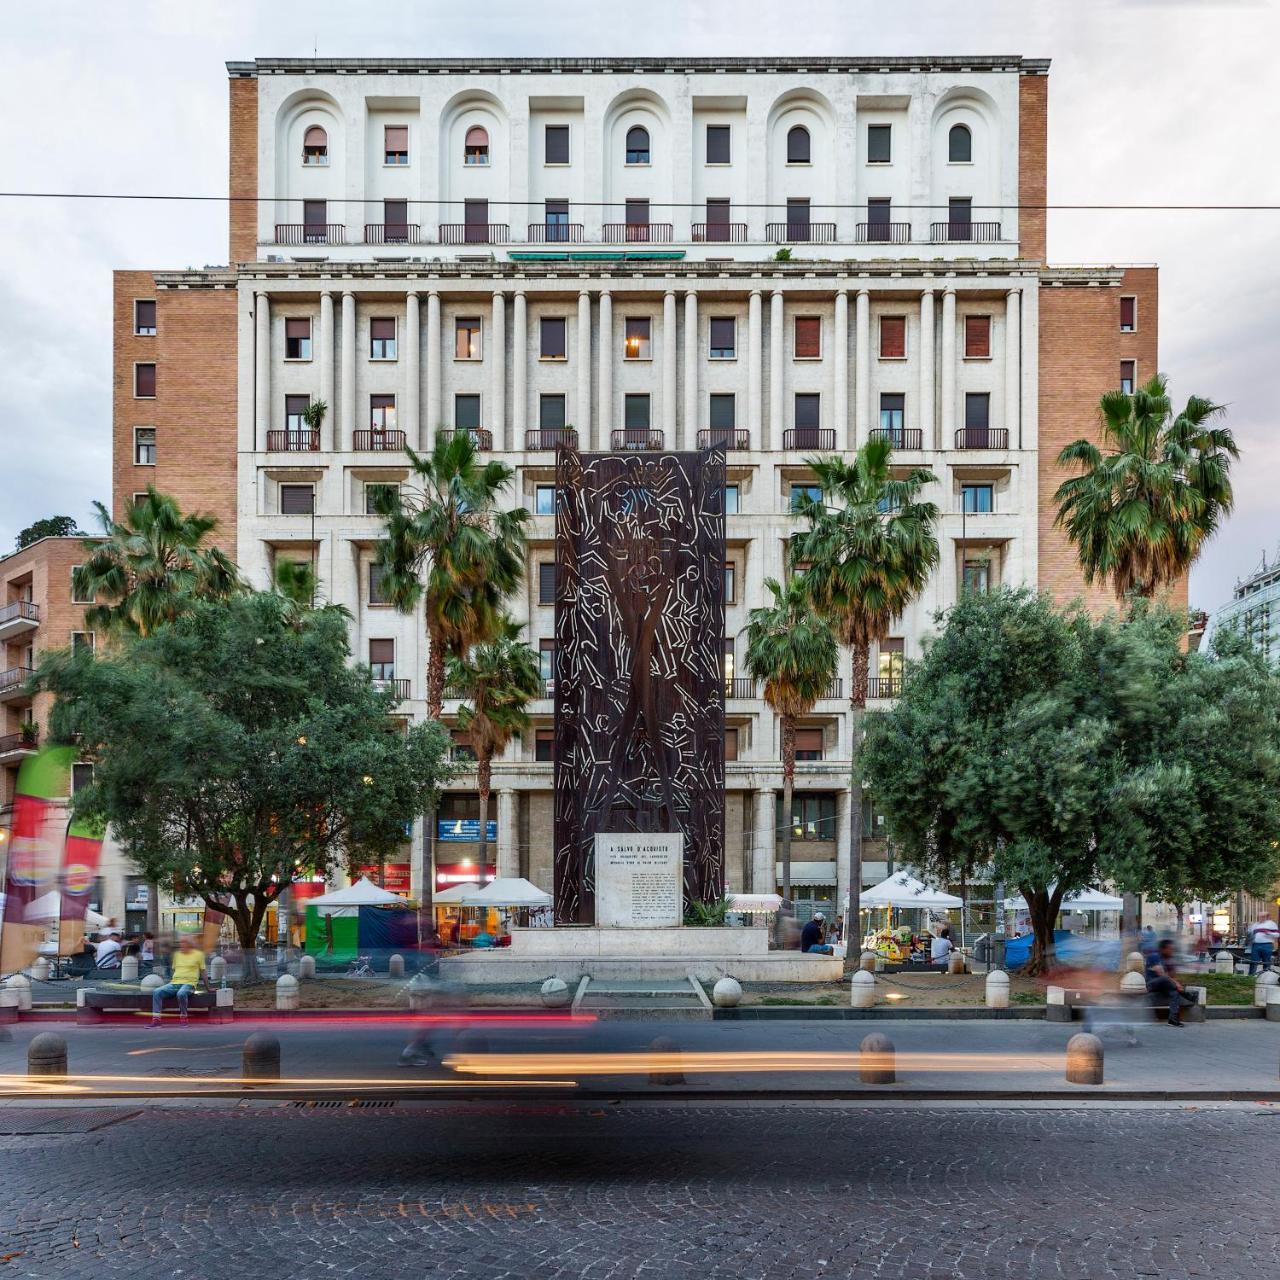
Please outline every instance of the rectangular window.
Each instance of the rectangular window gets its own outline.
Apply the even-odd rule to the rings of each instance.
[[[971,226],[972,218],[972,199],[968,197],[950,197],[948,203],[948,218],[950,233],[953,238],[962,238],[967,239]]]
[[[481,320],[477,317],[468,317],[455,320],[455,360],[480,360],[482,356],[482,337]]]
[[[906,316],[880,316],[879,358],[884,359],[901,359],[906,357]]]
[[[538,654],[539,658],[539,674],[544,684],[553,682],[555,678],[555,638],[541,638],[539,642]]]
[[[370,358],[376,360],[395,360],[397,356],[397,327],[395,318],[375,318],[370,320]]]
[[[94,777],[93,764],[77,762],[72,765],[71,776],[71,790],[73,795],[93,784]]]
[[[365,495],[365,513],[369,515],[379,514],[379,504],[393,504],[398,500],[400,484],[383,482],[381,483],[366,483],[364,487]]]
[[[738,484],[727,484],[724,490],[724,506],[726,515],[738,515],[740,508],[740,490]]]
[[[806,198],[787,198],[787,233],[789,239],[800,240],[807,240],[810,226],[810,200]]]
[[[539,515],[553,515],[555,508],[555,486],[550,484],[540,484],[535,486],[534,497],[534,514]]]
[[[375,431],[382,431],[396,429],[396,398],[394,394],[372,394],[370,398],[370,428]]]
[[[1120,390],[1126,394],[1132,394],[1135,388],[1136,376],[1136,360],[1129,359],[1120,361]]]
[[[540,395],[539,402],[539,427],[543,430],[558,430],[566,428],[566,396],[561,393],[550,393]]]
[[[715,198],[706,200],[706,208],[707,240],[724,241],[730,239],[731,203],[729,199]]]
[[[1120,301],[1120,331],[1125,332],[1136,332],[1136,325],[1137,300],[1135,296],[1121,296]]]
[[[792,512],[797,511],[803,499],[808,499],[814,502],[822,503],[823,494],[821,486],[817,484],[810,484],[792,483],[789,488],[790,508]]]
[[[991,357],[991,317],[987,315],[967,315],[964,321],[964,357],[971,359],[984,359]]]
[[[735,726],[725,729],[724,748],[724,761],[729,762],[738,760],[739,730]]]
[[[479,394],[455,394],[454,426],[458,430],[470,431],[479,429],[481,424],[481,403]]]
[[[891,220],[891,198],[869,198],[867,202],[867,214],[868,226],[870,230],[869,240],[888,240],[888,230]]]
[[[965,402],[965,428],[967,432],[986,432],[990,425],[990,393],[966,393]]]
[[[730,430],[736,427],[736,397],[734,393],[712,393],[709,397],[709,427],[713,430]]]
[[[369,664],[374,680],[390,680],[395,678],[395,639],[369,639]]]
[[[709,323],[709,355],[711,359],[733,359],[736,355],[736,320],[732,317],[711,317]]]
[[[95,647],[95,633],[76,631],[71,633],[72,647],[73,654],[84,651],[92,653]]]
[[[96,603],[93,596],[84,597],[77,593],[74,586],[75,580],[75,573],[81,566],[73,566],[71,576],[72,584],[71,595],[72,603],[78,605],[86,605]]]
[[[730,637],[725,637],[724,646],[723,673],[727,687],[733,681],[735,672],[735,640]]]
[[[154,398],[156,394],[156,365],[152,363],[140,363],[134,365],[135,379],[134,398]]]
[[[835,825],[836,809],[835,796],[828,794],[804,792],[793,794],[791,820],[792,840],[833,841],[836,837]],[[786,824],[786,818],[780,794],[775,803],[776,823],[776,833],[779,838]]]
[[[139,427],[134,429],[134,465],[145,465],[154,466],[156,462],[156,429],[152,427]]]
[[[624,398],[624,427],[630,430],[648,430],[650,426],[650,395],[645,394],[626,394]]]
[[[392,603],[389,596],[384,587],[383,581],[385,570],[376,563],[370,563],[368,567],[367,584],[367,603],[371,606],[384,606]]]
[[[823,757],[823,731],[819,728],[801,728],[796,730],[795,738],[796,756],[796,761],[821,761]]]
[[[540,321],[540,355],[542,359],[555,360],[565,360],[567,353],[567,322],[565,317],[543,317]]]
[[[552,762],[554,758],[554,729],[535,729],[534,758],[536,762]]]
[[[280,484],[279,489],[279,509],[281,515],[311,515],[314,511],[314,486],[310,484]]]
[[[964,484],[962,488],[962,509],[967,514],[989,513],[993,511],[993,486],[989,484]]]
[[[489,237],[488,210],[488,199],[465,199],[464,204],[464,220],[465,230],[464,239],[466,243],[486,243]]]
[[[304,241],[308,243],[325,243],[327,239],[327,203],[323,200],[304,200],[303,205],[304,229]]]
[[[291,360],[310,360],[312,357],[311,318],[285,318],[285,358]]]
[[[627,226],[648,226],[650,221],[650,201],[646,199],[626,199],[625,204],[625,220]]]
[[[624,360],[647,360],[651,358],[651,320],[646,317],[636,318],[628,317],[625,321]]]
[[[822,352],[822,322],[820,316],[796,316],[794,322],[794,359],[820,359]]]
[[[867,163],[888,164],[891,160],[891,140],[892,126],[887,124],[870,124],[867,130]]]
[[[894,447],[899,448],[903,446],[903,435],[905,408],[905,393],[882,393],[880,399],[880,430],[886,433]]]
[[[545,130],[545,164],[567,165],[570,161],[570,148],[569,125],[546,125]]]
[[[409,131],[408,126],[389,126],[384,126],[384,163],[388,165],[407,165],[409,161]]]
[[[408,202],[403,199],[384,199],[384,239],[386,243],[407,243],[409,238],[408,219]]]
[[[895,682],[901,680],[905,658],[905,647],[903,637],[889,637],[880,641],[877,665],[877,674],[881,681]],[[883,696],[896,696],[896,690],[882,690]]]
[[[546,241],[551,242],[565,242],[568,238],[567,228],[569,220],[569,201],[562,199],[549,199],[544,202],[544,224],[546,231]]]
[[[137,300],[134,305],[135,315],[135,334],[141,336],[155,336],[157,329],[156,302],[152,300]]]
[[[310,396],[301,394],[293,394],[285,396],[285,417],[286,429],[291,433],[302,432],[308,430],[304,416],[310,405]]]
[[[731,152],[730,148],[731,132],[730,125],[706,125],[706,164],[729,164],[731,160]]]
[[[965,592],[980,594],[986,594],[989,589],[989,562],[984,559],[966,559],[963,564],[963,588]]]
[[[796,393],[794,400],[794,425],[796,429],[818,428],[820,424],[820,396],[815,393]]]
[[[556,591],[556,561],[544,561],[538,565],[538,602],[542,605],[550,605],[555,603]]]
[[[729,605],[736,603],[736,567],[733,562],[727,562],[724,567],[724,604]]]

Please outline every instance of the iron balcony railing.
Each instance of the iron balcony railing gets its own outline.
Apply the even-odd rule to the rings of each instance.
[[[901,691],[901,676],[895,676],[885,677],[873,676],[868,678],[868,699],[886,699],[898,697]]]
[[[1009,440],[1008,428],[962,428],[956,431],[955,444],[956,449],[980,449],[1003,450],[1008,448]]]
[[[783,447],[787,450],[800,450],[804,449],[831,450],[835,448],[835,429],[799,427],[785,430],[783,434]]]
[[[282,430],[270,430],[267,434],[267,450],[271,452],[311,452],[318,451],[320,447],[320,434],[318,430],[292,429]]]
[[[697,444],[698,449],[722,448],[728,451],[745,451],[750,449],[750,437],[748,429],[724,428],[711,428],[698,431]]]
[[[725,697],[732,699],[750,699],[755,697],[755,682],[752,678],[740,677],[725,677]]]
[[[744,243],[747,238],[747,224],[731,222],[692,223],[692,241],[696,243]]]
[[[931,240],[935,243],[995,243],[1001,240],[1001,222],[964,222],[948,221],[931,223]]]
[[[33,668],[26,666],[12,667],[0,673],[0,694],[11,693],[22,688],[34,673]]]
[[[823,699],[840,699],[844,697],[843,688],[843,682],[842,678],[835,678],[827,686],[823,694]]]
[[[582,243],[584,236],[584,228],[582,224],[572,223],[530,223],[527,229],[527,243],[543,243],[547,244],[568,243]]]
[[[616,222],[602,224],[602,243],[669,243],[673,240],[674,224],[664,223],[639,223]]]
[[[384,678],[375,676],[373,680],[374,687],[380,691],[388,691],[393,694],[397,703],[409,700],[411,681],[407,678]]]
[[[510,234],[509,224],[477,223],[464,223],[460,224],[441,224],[439,229],[441,245],[488,244],[505,244],[509,242]]]
[[[777,222],[766,224],[766,238],[769,242],[777,244],[796,243],[834,243],[836,239],[836,224],[832,222]]]
[[[355,431],[353,445],[354,451],[389,451],[398,452],[403,450],[406,440],[405,432],[397,429],[372,428]]]
[[[282,245],[341,245],[345,243],[345,224],[321,224],[305,223],[301,224],[275,224],[275,243]]]
[[[421,230],[419,224],[364,224],[364,243],[377,245],[416,244],[424,243],[421,236]]]
[[[490,451],[493,447],[492,430],[480,427],[472,428],[456,427],[452,429],[445,428],[446,434],[457,436],[466,435],[470,436],[475,449],[483,451]]]
[[[923,446],[923,429],[907,429],[877,428],[871,430],[869,434],[872,440],[887,440],[895,449],[910,450],[921,450]]]
[[[0,736],[0,754],[7,754],[17,751],[24,750],[35,751],[38,746],[38,735],[34,730],[30,732],[21,732]]]
[[[662,430],[647,428],[624,428],[611,431],[611,449],[617,451],[661,451],[664,446],[664,436]]]
[[[575,428],[566,427],[564,428],[535,428],[526,430],[525,447],[527,451],[552,450],[563,448],[576,449],[578,445],[578,434]]]
[[[6,623],[17,620],[24,620],[36,623],[40,622],[40,615],[39,606],[33,602],[25,600],[18,600],[0,608],[0,624]]]
[[[905,244],[911,242],[911,224],[899,222],[865,222],[856,224],[855,239],[857,243],[882,243]]]

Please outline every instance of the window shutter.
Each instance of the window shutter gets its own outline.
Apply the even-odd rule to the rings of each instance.
[[[726,164],[730,162],[730,127],[721,125],[708,125],[706,137],[706,161],[710,164]]]
[[[1136,297],[1130,296],[1125,296],[1120,298],[1120,326],[1122,330],[1133,331],[1136,327]]]
[[[906,353],[906,319],[902,316],[882,316],[880,322],[880,357],[885,358],[903,358]]]
[[[820,403],[818,394],[808,393],[798,393],[795,397],[795,428],[818,428],[820,420]]]
[[[986,431],[989,427],[989,412],[990,398],[989,393],[967,393],[965,407],[965,429],[970,430]]]
[[[310,320],[306,318],[288,318],[285,322],[285,329],[286,337],[292,339],[306,339],[310,337]]]
[[[455,428],[459,430],[474,430],[480,428],[480,395],[458,394],[455,398]]]
[[[280,486],[280,514],[293,515],[312,514],[314,505],[314,490],[312,485],[288,484]]]
[[[545,358],[564,358],[566,354],[566,320],[562,317],[544,317],[541,321],[541,355]]]
[[[156,301],[139,300],[135,304],[135,328],[139,331],[152,330],[156,328]]]
[[[879,648],[881,654],[904,654],[904,638],[898,637],[889,637],[880,641]]]
[[[135,368],[135,394],[140,397],[154,397],[156,393],[156,364],[138,364]]]
[[[801,753],[816,753],[821,756],[823,748],[823,735],[821,729],[796,729],[796,752]]]
[[[371,339],[376,341],[383,340],[394,340],[396,336],[396,322],[394,318],[371,319]]]
[[[731,317],[713,317],[710,322],[710,346],[713,351],[723,351],[734,352],[736,339],[736,331],[735,320]]]
[[[539,406],[539,425],[541,429],[563,429],[566,424],[566,403],[564,394],[544,394],[540,397]]]
[[[369,660],[371,665],[394,663],[395,657],[395,639],[369,639]]]
[[[481,126],[470,126],[465,136],[465,146],[471,148],[488,147],[488,137],[486,129]]]
[[[965,356],[984,358],[990,356],[990,316],[965,316]]]
[[[713,429],[733,429],[736,424],[736,401],[734,393],[712,393],[709,398],[709,426]]]
[[[387,152],[408,152],[408,126],[385,126],[385,148]]]
[[[725,730],[724,749],[724,761],[736,761],[738,757],[738,728],[729,728]]]
[[[549,164],[569,164],[569,127],[561,125],[547,125],[545,131],[545,161]]]
[[[821,317],[805,316],[795,318],[795,358],[818,358],[821,354]]]
[[[306,129],[304,136],[304,147],[327,147],[327,134],[323,126],[313,125]]]
[[[554,604],[556,594],[556,565],[554,561],[540,562],[539,569],[539,604]]]

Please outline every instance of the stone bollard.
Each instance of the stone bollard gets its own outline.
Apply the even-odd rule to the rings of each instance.
[[[0,984],[0,1024],[19,1022],[19,1004],[20,998],[17,990],[10,987],[6,984]]]
[[[139,976],[139,958],[134,955],[127,955],[121,960],[120,973],[121,980],[127,982],[137,981]]]
[[[865,972],[875,972],[879,967],[880,956],[875,952],[871,951],[865,951],[860,954],[858,969]]]
[[[850,993],[851,1007],[857,1009],[868,1009],[873,1007],[875,1003],[875,978],[873,974],[864,970],[860,970],[852,975],[850,981]]]
[[[1089,1034],[1081,1033],[1072,1036],[1067,1045],[1066,1064],[1066,1082],[1075,1084],[1098,1085],[1103,1084],[1103,1046],[1099,1037]]]
[[[1010,999],[1010,979],[1008,973],[999,969],[993,969],[987,973],[985,984],[985,1002],[987,1007],[991,1008],[1004,1009],[1009,1007]]]
[[[310,955],[303,955],[298,962],[298,975],[300,979],[314,979],[316,972],[316,961],[314,956]]]
[[[1280,986],[1273,986],[1268,989],[1264,1015],[1267,1021],[1280,1022]]]
[[[1192,1023],[1199,1023],[1207,1021],[1207,988],[1202,986],[1188,985],[1185,990],[1187,994],[1195,999],[1195,1003],[1183,1011],[1183,1020]]]
[[[276,980],[276,1009],[290,1011],[299,1009],[300,997],[298,980],[289,974],[285,974]]]
[[[430,982],[423,974],[419,973],[412,978],[408,985],[409,1005],[411,1012],[422,1012],[430,1008],[432,993],[432,986]]]
[[[1125,973],[1121,979],[1120,990],[1123,995],[1135,995],[1146,994],[1146,983],[1142,971],[1131,971]]]
[[[224,956],[216,955],[210,959],[208,967],[210,982],[220,983],[226,979],[227,963]]]
[[[677,1085],[686,1083],[685,1077],[677,1062],[672,1066],[655,1067],[649,1071],[648,1082],[652,1085]],[[668,1037],[658,1037],[649,1045],[649,1051],[654,1054],[670,1055],[679,1053],[679,1046]]]
[[[31,967],[31,977],[37,981],[50,981],[52,971],[50,960],[44,956],[40,956],[33,963]]]
[[[148,993],[153,991],[160,987],[165,985],[165,979],[161,976],[157,974],[149,974],[141,979],[140,988],[143,992]]]
[[[394,954],[389,957],[388,966],[388,972],[390,977],[395,978],[403,978],[405,973],[405,961],[403,956],[399,954]]]
[[[1257,1007],[1265,1009],[1268,999],[1269,991],[1276,989],[1280,982],[1280,975],[1273,971],[1266,970],[1259,975],[1255,983],[1254,998],[1253,1004]]]
[[[553,976],[547,979],[541,984],[540,991],[541,1003],[548,1008],[563,1008],[570,1003],[572,996],[567,984],[561,979]]]
[[[1140,951],[1134,951],[1127,954],[1125,960],[1124,969],[1126,973],[1130,973],[1135,972],[1139,974],[1143,974],[1145,970],[1145,959]]]
[[[281,1057],[280,1043],[275,1037],[263,1032],[257,1032],[248,1037],[243,1047],[242,1068],[243,1079],[278,1080],[280,1075]]]
[[[28,1047],[28,1076],[63,1076],[67,1074],[68,1060],[67,1043],[63,1037],[52,1033],[43,1033],[34,1037]]]
[[[741,984],[735,979],[727,975],[720,978],[713,986],[712,999],[715,1006],[723,1008],[730,1008],[737,1007],[741,1002],[743,994]]]
[[[215,1008],[211,1019],[221,1023],[231,1022],[234,1018],[234,1002],[235,994],[233,989],[228,987],[220,987],[214,991],[215,1001]]]
[[[874,1033],[865,1037],[860,1044],[859,1075],[861,1082],[865,1084],[894,1084],[896,1079],[896,1059],[893,1042],[883,1033]]]
[[[953,951],[948,958],[947,967],[947,973],[950,975],[962,975],[968,972],[966,957],[961,953],[957,951]]]
[[[1234,972],[1235,962],[1233,955],[1227,951],[1219,951],[1215,957],[1215,971],[1220,974],[1230,974]]]
[[[18,1002],[17,1006],[20,1012],[29,1012],[32,1007],[31,980],[24,974],[18,973],[11,976],[5,983],[6,988],[16,993]]]

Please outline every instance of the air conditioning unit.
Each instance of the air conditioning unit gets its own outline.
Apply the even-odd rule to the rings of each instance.
[[[282,255],[274,254],[268,254],[266,260],[269,263],[283,263],[285,260]]]

